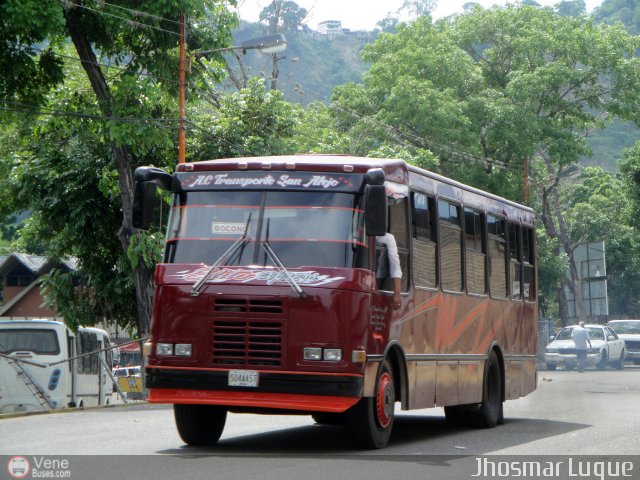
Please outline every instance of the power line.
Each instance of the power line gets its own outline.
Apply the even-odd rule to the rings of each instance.
[[[171,79],[140,71],[130,71],[127,67],[123,67],[109,64],[102,62],[95,62],[80,58],[51,51],[47,51],[34,46],[30,46],[26,48],[32,49],[41,53],[51,53],[57,57],[76,61],[82,63],[91,65],[102,66],[106,68],[121,70],[122,72],[134,74],[138,76],[143,76],[153,78],[177,85],[179,81]]]
[[[168,30],[152,25],[140,22],[124,17],[116,15],[86,6],[78,4],[73,4],[73,7],[84,9],[102,15],[122,20],[128,24],[145,28],[149,28],[180,37],[179,36],[179,33]]]
[[[71,112],[45,108],[34,105],[0,99],[3,104],[15,106],[14,108],[6,107],[0,107],[1,110],[34,114],[38,115],[61,116],[84,119],[100,120],[105,121],[128,122],[178,122],[178,119],[164,118],[123,117],[107,116],[98,115],[79,112]]]
[[[429,149],[433,148],[441,151],[445,151],[453,156],[464,160],[473,161],[477,163],[490,164],[517,173],[521,172],[521,167],[509,164],[489,157],[479,156],[466,152],[459,151],[454,147],[427,140],[418,136],[411,132],[405,132],[374,117],[364,115],[359,112],[334,101],[329,104],[323,98],[321,94],[312,91],[304,87],[300,84],[296,83],[295,91],[306,95],[310,99],[314,98],[329,107],[334,107],[341,111],[361,120],[369,121],[378,126],[384,130],[395,139],[405,145],[413,147],[421,147]]]
[[[180,23],[179,21],[167,18],[154,15],[147,12],[142,11],[121,6],[109,3],[101,0],[97,0],[100,5],[105,5],[113,8],[122,10],[126,11],[130,13],[134,16],[142,16],[154,19],[161,21],[165,21],[179,25]]]

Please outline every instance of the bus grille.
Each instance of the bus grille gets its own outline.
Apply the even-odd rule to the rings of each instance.
[[[279,367],[282,363],[282,352],[283,322],[276,318],[256,318],[256,314],[266,317],[278,317],[283,313],[281,301],[264,300],[216,299],[214,308],[213,341],[213,364],[218,365],[264,367]],[[245,316],[249,318],[236,318]]]

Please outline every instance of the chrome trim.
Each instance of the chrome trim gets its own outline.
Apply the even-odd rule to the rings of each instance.
[[[436,366],[437,364],[437,362],[433,361],[417,361],[416,364],[418,366]]]
[[[384,359],[384,355],[378,354],[370,354],[372,355],[367,355],[367,362],[376,363],[382,362]]]
[[[519,362],[532,361],[536,361],[536,355],[504,355],[504,359],[506,363],[507,361],[511,362]]]
[[[435,361],[439,363],[452,361],[461,362],[459,361],[472,362],[478,362],[487,360],[488,356],[487,354],[407,354],[405,357],[407,361],[413,361],[417,362],[422,361]]]

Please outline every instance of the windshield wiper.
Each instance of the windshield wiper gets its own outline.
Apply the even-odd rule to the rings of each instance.
[[[219,269],[221,265],[225,264],[229,259],[239,248],[244,247],[247,242],[251,240],[248,236],[248,230],[251,218],[251,213],[250,213],[243,233],[218,259],[209,269],[192,287],[191,296],[198,296],[202,288],[211,275]]]
[[[300,298],[304,298],[308,296],[307,295],[298,283],[287,269],[282,262],[278,257],[269,244],[267,238],[261,243],[266,253],[279,270],[284,274],[285,278],[291,287]]]

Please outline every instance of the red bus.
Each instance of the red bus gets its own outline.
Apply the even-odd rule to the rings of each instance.
[[[148,229],[157,185],[173,193],[163,262],[156,267],[154,302],[146,380],[150,402],[173,404],[177,428],[183,440],[190,445],[217,443],[229,412],[310,414],[318,423],[344,423],[358,447],[382,448],[390,441],[396,401],[405,410],[444,406],[447,421],[490,428],[503,421],[503,401],[523,396],[536,389],[536,339],[537,321],[534,213],[531,209],[408,164],[401,160],[364,158],[336,155],[300,155],[214,160],[179,165],[173,175],[152,167],[139,167],[135,174],[134,224]],[[388,277],[388,252],[375,240],[389,232],[394,237],[401,268],[399,305],[394,303],[393,280]]]

